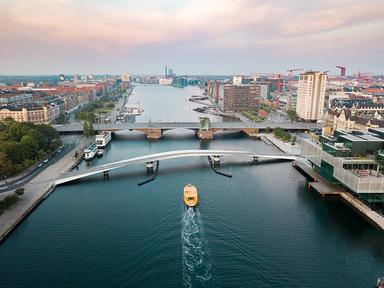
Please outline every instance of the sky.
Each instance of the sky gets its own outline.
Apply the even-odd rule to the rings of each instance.
[[[0,74],[105,74],[163,74],[165,64],[174,69],[177,74],[220,74],[285,73],[287,69],[299,68],[323,71],[329,70],[332,75],[337,73],[336,65],[347,66],[347,74],[361,72],[384,73],[384,0],[323,0],[319,1],[299,0],[0,0]]]

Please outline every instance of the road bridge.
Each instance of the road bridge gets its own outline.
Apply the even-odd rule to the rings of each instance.
[[[233,156],[249,158],[253,159],[254,161],[258,161],[258,159],[277,159],[291,161],[297,160],[295,156],[287,155],[267,155],[259,154],[249,151],[223,150],[177,150],[175,151],[171,151],[130,158],[131,159],[122,160],[94,167],[65,173],[55,181],[55,185],[58,185],[97,174],[102,173],[106,175],[109,171],[120,168],[139,163],[145,163],[153,166],[153,162],[163,160],[167,160],[192,157],[212,157],[214,161],[218,162],[221,156]]]
[[[209,129],[201,129],[201,122],[140,122],[138,123],[125,123],[103,124],[94,124],[93,126],[95,131],[109,131],[113,132],[123,130],[136,131],[140,131],[146,134],[148,138],[155,139],[160,139],[165,131],[176,129],[188,129],[196,132],[201,139],[212,139],[215,132],[222,131],[242,131],[250,136],[257,136],[259,132],[264,132],[269,129],[280,127],[287,131],[298,132],[302,132],[317,128],[317,123],[285,122],[278,123],[260,122],[210,122]],[[83,133],[83,124],[67,124],[65,125],[52,125],[58,132],[63,134],[70,133]]]

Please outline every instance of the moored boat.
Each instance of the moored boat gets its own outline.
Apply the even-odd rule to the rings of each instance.
[[[98,150],[97,145],[96,143],[92,143],[84,149],[84,159],[87,160],[92,160],[96,155]]]
[[[98,158],[99,158],[103,157],[104,151],[103,149],[99,149],[97,153]]]
[[[197,188],[191,184],[187,184],[184,188],[184,202],[186,206],[191,207],[195,207],[198,203],[198,199]]]
[[[96,140],[97,146],[98,148],[102,148],[106,147],[111,140],[111,132],[107,131],[103,131],[96,135]]]

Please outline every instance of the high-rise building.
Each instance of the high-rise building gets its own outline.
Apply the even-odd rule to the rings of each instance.
[[[128,74],[124,74],[120,76],[122,77],[121,78],[123,82],[131,82],[131,76]]]
[[[249,84],[251,85],[224,85],[224,103],[223,107],[225,112],[239,112],[247,110],[253,110],[259,108],[260,100],[260,85]]]
[[[233,77],[232,81],[233,85],[241,85],[242,83],[243,77],[241,76],[233,76]]]
[[[319,72],[314,71],[311,71],[300,74],[299,80],[298,91],[298,95],[297,99],[296,110],[298,117],[304,120],[311,121],[321,120],[323,117],[324,103],[326,88],[327,74]]]
[[[270,86],[269,83],[262,82],[260,83],[256,84],[260,86],[260,89],[261,99],[265,101],[266,100],[268,99],[269,94],[269,90]]]

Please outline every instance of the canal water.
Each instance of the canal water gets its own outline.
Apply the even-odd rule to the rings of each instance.
[[[220,169],[233,175],[231,179],[215,174],[209,166],[207,158],[196,158],[162,161],[157,179],[140,187],[136,184],[147,177],[144,163],[111,171],[109,181],[99,175],[60,187],[29,216],[0,246],[0,287],[214,287],[373,287],[378,277],[384,275],[384,247],[383,234],[338,200],[326,200],[307,190],[306,179],[287,162],[262,162],[253,165],[250,158],[224,157]],[[182,130],[167,131],[162,140],[151,142],[139,133],[120,132],[115,135],[103,158],[95,159],[90,166],[146,154],[179,149],[242,149],[265,153],[280,153],[275,148],[238,133],[215,135],[215,140],[209,142],[197,140],[193,132]],[[192,182],[199,190],[199,204],[196,210],[185,209],[182,200],[183,186]],[[87,163],[82,163],[81,169],[86,167]]]
[[[192,110],[195,108],[204,106],[202,105],[188,101],[190,97],[195,95],[200,96],[202,95],[202,90],[196,86],[190,86],[183,88],[176,88],[169,86],[138,84],[134,84],[138,86],[134,90],[128,101],[129,105],[137,105],[145,109],[141,116],[136,116],[136,122],[146,122],[150,121],[155,122],[191,122],[198,121],[200,116],[209,117],[211,121],[222,121],[222,117],[206,114],[201,114]],[[209,104],[208,99],[205,103]]]

